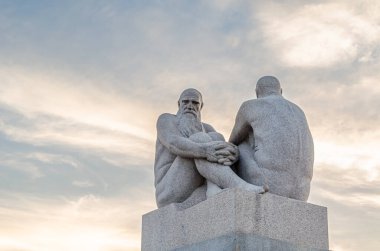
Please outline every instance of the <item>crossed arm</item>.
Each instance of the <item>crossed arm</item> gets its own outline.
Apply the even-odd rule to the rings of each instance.
[[[224,141],[211,141],[203,143],[199,143],[195,142],[190,139],[183,136],[178,129],[176,116],[169,114],[162,114],[157,121],[157,136],[161,143],[172,153],[185,158],[206,159],[211,162],[227,165],[230,165],[237,161],[238,153],[236,146]],[[207,132],[215,132],[215,130],[210,126],[207,127]]]

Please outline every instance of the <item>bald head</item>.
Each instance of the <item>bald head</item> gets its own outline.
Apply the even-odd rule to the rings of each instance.
[[[203,101],[202,94],[197,90],[193,88],[187,88],[189,89],[185,89],[181,94],[178,101],[178,105],[180,106],[180,104],[181,100],[186,99],[190,99],[188,98],[194,99],[198,99],[202,108],[203,104]]]
[[[195,116],[200,121],[201,117],[201,113],[200,112],[203,106],[203,102],[201,93],[197,90],[192,88],[188,88],[190,89],[187,89],[182,92],[178,101],[178,105],[179,111],[178,109],[177,115],[183,116],[181,115],[191,114]]]
[[[256,92],[257,98],[263,97],[271,95],[281,95],[282,93],[282,91],[279,80],[276,78],[272,76],[264,76],[259,79],[256,86]]]

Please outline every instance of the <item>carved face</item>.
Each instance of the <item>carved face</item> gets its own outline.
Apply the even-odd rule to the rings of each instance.
[[[200,116],[200,111],[202,107],[202,101],[200,95],[194,92],[188,92],[190,93],[186,93],[180,98],[179,103],[179,109],[181,114],[191,114],[198,118],[199,120]]]

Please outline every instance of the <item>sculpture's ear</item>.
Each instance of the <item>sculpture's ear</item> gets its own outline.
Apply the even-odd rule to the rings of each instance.
[[[180,101],[178,99],[177,105],[178,103],[178,109],[180,106]]]
[[[280,88],[280,92],[281,96],[283,92],[282,89],[283,88]]]
[[[201,108],[202,109],[204,104],[202,101],[200,109]]]

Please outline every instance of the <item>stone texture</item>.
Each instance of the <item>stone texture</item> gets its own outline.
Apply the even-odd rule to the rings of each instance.
[[[191,245],[186,246],[174,249],[174,250],[179,251],[208,251],[212,250],[223,251],[235,251],[239,250],[256,251],[325,251],[325,249],[319,249],[307,247],[303,247],[299,246],[286,242],[255,235],[243,234],[229,234],[210,240],[205,241]]]
[[[210,125],[201,121],[201,110],[203,106],[203,101],[201,93],[194,89],[186,89],[180,96],[178,103],[178,110],[177,114],[170,114],[166,113],[159,116],[157,123],[157,132],[156,151],[154,168],[156,195],[156,200],[158,208],[174,203],[184,203],[188,205],[192,205],[204,200],[207,196],[211,196],[226,188],[238,188],[259,193],[264,193],[264,188],[260,186],[256,186],[245,181],[234,172],[230,166],[238,160],[238,148],[234,145],[225,141],[223,136],[219,133]]]
[[[285,99],[282,95],[282,90],[279,82],[275,77],[269,76],[260,78],[256,87],[257,99],[248,100],[242,104],[237,114],[235,124],[229,140],[233,144],[238,145],[240,153],[238,171],[239,176],[249,183],[260,186],[267,185],[271,193],[303,201],[307,201],[310,190],[310,184],[312,177],[314,156],[313,141],[304,112],[295,104]]]
[[[173,204],[151,212],[143,216],[142,237],[142,250],[146,251],[155,250],[286,250],[328,250],[327,208],[283,197],[268,193],[261,195],[237,189],[228,189],[215,196],[187,209],[182,209],[179,204]]]

